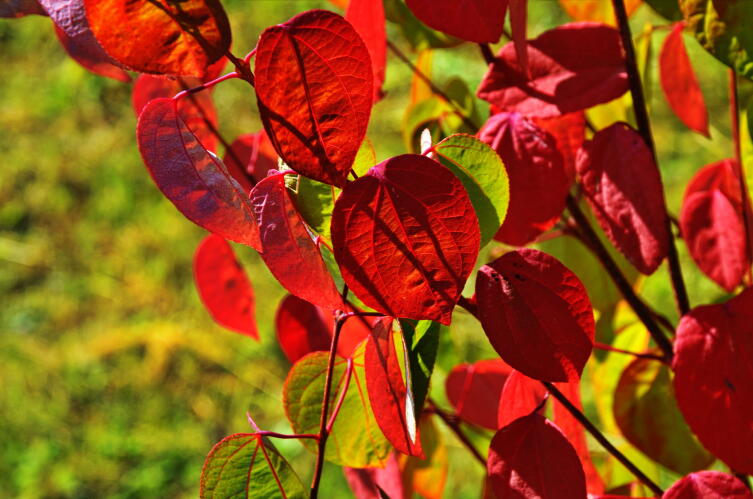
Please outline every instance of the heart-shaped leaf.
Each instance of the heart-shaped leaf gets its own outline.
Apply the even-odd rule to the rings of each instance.
[[[472,364],[462,364],[454,367],[446,379],[445,388],[448,399],[455,409],[456,414],[464,421],[475,425],[494,430],[498,429],[497,416],[499,402],[505,382],[513,369],[500,359],[491,359],[476,362]]]
[[[324,10],[313,10],[298,15],[284,24],[271,27],[263,32],[258,42],[255,66],[255,88],[261,116],[267,133],[279,154],[287,165],[302,174],[316,180],[343,187],[366,131],[373,101],[373,77],[369,53],[363,41],[351,24],[339,15]]]
[[[179,115],[176,101],[169,99],[154,99],[145,106],[140,116],[137,128],[138,145],[143,159],[154,181],[166,197],[190,220],[209,231],[236,242],[248,245],[258,250],[262,247],[249,199],[240,186],[230,175],[222,162],[204,148]]]
[[[732,475],[716,471],[700,471],[686,476],[677,481],[662,495],[662,499],[753,499],[751,492],[739,479]]]
[[[476,291],[480,321],[493,347],[510,366],[535,379],[551,381],[570,381],[578,378],[591,352],[595,330],[592,308],[585,289],[577,277],[556,259],[538,250],[524,249],[508,253],[479,270],[476,283]]]
[[[211,234],[201,242],[195,254],[193,263],[194,277],[200,298],[216,322],[225,327],[258,340],[258,334],[255,317],[255,301],[251,283],[235,256],[231,247],[222,237]]]
[[[467,41],[479,43],[496,43],[502,35],[508,0],[406,0],[406,3],[415,16],[424,23],[432,28]]]
[[[463,185],[449,170],[427,157],[418,155],[402,155],[384,161],[346,187],[335,204],[331,225],[335,257],[347,286],[368,306],[393,317],[434,320],[449,325],[452,310],[474,265],[479,249],[479,232],[477,218]]]

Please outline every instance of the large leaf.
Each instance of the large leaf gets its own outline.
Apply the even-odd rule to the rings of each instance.
[[[256,185],[251,192],[250,198],[253,205],[260,234],[262,256],[269,269],[282,286],[291,293],[314,304],[332,310],[344,307],[342,300],[315,242],[297,210],[285,182],[285,172],[267,177]]]
[[[658,168],[649,149],[639,134],[625,123],[617,123],[605,129],[599,131],[590,142],[586,143],[578,156],[577,168],[584,194],[596,216],[600,225],[614,246],[641,272],[648,275],[654,272],[667,254],[670,234],[667,229],[663,188]]]
[[[417,417],[421,414],[425,400],[429,391],[430,381],[433,371],[439,345],[440,324],[430,321],[415,321],[402,319],[399,324],[402,331],[407,350],[410,372],[411,388],[413,395],[414,405]]]
[[[215,445],[207,456],[202,471],[199,498],[204,499],[227,499],[239,497],[256,497],[288,499],[298,498],[302,499],[308,496],[307,492],[296,473],[274,446],[269,439],[261,435],[252,433],[246,434],[241,433],[228,436]]]
[[[682,35],[685,23],[676,23],[670,34],[665,39],[661,50],[659,62],[662,89],[672,110],[683,123],[690,129],[709,137],[708,120],[708,113],[703,95],[683,41]]]
[[[123,65],[134,70],[147,73],[204,77],[209,67],[225,55],[231,44],[230,24],[219,0],[182,0],[178,2],[166,0],[84,0],[86,15],[96,38],[107,54]]]
[[[502,35],[508,0],[405,0],[408,6],[418,19],[432,28],[453,36],[469,41],[479,43],[496,43]]]
[[[251,283],[235,256],[231,247],[222,237],[211,234],[201,242],[194,256],[193,266],[195,283],[202,301],[216,322],[227,328],[258,340],[258,334],[255,317],[255,301]]]
[[[753,498],[750,490],[735,476],[717,471],[701,471],[684,477],[677,481],[662,495],[662,499],[749,499]]]
[[[335,258],[350,289],[368,306],[393,317],[434,320],[449,325],[452,310],[474,265],[479,249],[479,232],[477,219],[467,194],[461,183],[450,171],[427,157],[418,155],[402,155],[384,161],[346,187],[336,202],[331,224]]]
[[[723,63],[731,67],[738,73],[749,78],[753,78],[753,31],[749,30],[753,22],[753,6],[748,0],[678,0],[689,29],[694,32],[696,38],[703,47]]]
[[[573,273],[553,257],[534,249],[524,249],[508,253],[478,271],[476,286],[479,319],[492,345],[506,362],[529,377],[550,381],[570,381],[578,378],[591,352],[594,336],[594,319],[590,301],[583,285]]]
[[[176,101],[169,99],[154,99],[145,106],[140,116],[137,128],[138,145],[143,159],[154,181],[166,197],[190,220],[202,227],[225,238],[260,249],[259,233],[248,197],[241,187],[229,174],[220,160],[204,148],[179,115]]]
[[[385,80],[386,60],[386,33],[384,5],[382,1],[364,0],[350,0],[344,18],[349,21],[364,41],[370,56],[374,81],[373,89],[375,102],[383,96],[382,87]]]
[[[675,373],[674,387],[679,407],[691,429],[706,448],[736,471],[748,474],[753,473],[753,461],[750,453],[753,448],[753,425],[751,421],[751,409],[753,405],[753,289],[749,288],[739,295],[725,303],[698,307],[682,318],[677,329],[677,336],[674,347],[675,354],[672,367]]]
[[[500,359],[481,360],[471,364],[461,364],[453,368],[446,379],[445,388],[447,397],[459,418],[466,422],[493,430],[498,429],[497,416],[499,402],[505,383],[513,369]]]
[[[533,414],[520,418],[497,432],[491,442],[487,464],[487,469],[492,488],[497,499],[525,498],[530,499],[582,499],[586,497],[585,477],[578,457],[573,448],[558,428],[539,414]]]
[[[462,134],[455,134],[443,140],[423,153],[427,154],[432,153],[459,178],[466,190],[478,218],[481,234],[481,246],[486,245],[493,237],[505,219],[509,201],[509,185],[507,173],[500,157],[491,147],[473,136]]]
[[[366,391],[366,384],[363,367],[363,347],[354,355],[352,375],[341,407],[329,437],[324,458],[337,465],[358,468],[380,466],[384,466],[391,447],[376,423]],[[320,420],[328,358],[328,352],[315,352],[304,357],[297,362],[290,371],[283,387],[283,403],[287,417],[296,433],[318,433]],[[332,389],[329,403],[330,417],[345,382],[348,360],[337,356],[333,373]],[[317,451],[317,443],[307,439],[302,442],[312,453]]]
[[[512,42],[502,47],[481,83],[477,95],[503,111],[516,111],[529,116],[549,117],[585,109],[617,98],[628,90],[627,78],[619,32],[611,27],[594,23],[571,23],[551,30],[528,42],[527,49],[530,74],[523,71]]]
[[[623,372],[614,395],[614,413],[615,419],[622,433],[629,441],[653,460],[679,473],[684,474],[706,468],[713,462],[714,458],[698,444],[684,420],[677,405],[671,383],[669,368],[654,360],[637,358]]]
[[[350,23],[337,14],[320,10],[313,10],[298,15],[284,24],[271,27],[263,32],[258,42],[255,66],[255,86],[260,112],[266,131],[279,154],[287,165],[302,174],[316,180],[342,187],[365,135],[373,100],[373,77],[369,53],[363,41]]]

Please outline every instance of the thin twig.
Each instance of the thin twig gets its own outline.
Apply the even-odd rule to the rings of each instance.
[[[432,399],[428,397],[429,409],[431,411],[438,415],[442,420],[455,434],[461,442],[471,453],[480,464],[486,468],[486,460],[476,448],[462,430],[459,425],[456,417],[447,413],[440,409]]]
[[[487,63],[487,64],[491,64],[495,61],[495,57],[493,53],[489,44],[487,43],[479,43],[479,45],[482,55]]]
[[[737,75],[733,69],[729,69],[730,107],[730,114],[735,151],[735,156],[737,165],[736,172],[738,176],[740,192],[742,202],[741,204],[742,216],[744,227],[746,256],[748,261],[745,277],[746,275],[747,285],[753,284],[753,275],[751,272],[751,263],[753,263],[753,248],[750,243],[749,223],[750,204],[741,150],[738,98],[738,94]]]
[[[614,347],[610,345],[598,342],[594,342],[594,348],[607,351],[613,352],[620,353],[633,356],[637,358],[648,359],[653,360],[664,361],[663,357],[655,354],[634,352]]]

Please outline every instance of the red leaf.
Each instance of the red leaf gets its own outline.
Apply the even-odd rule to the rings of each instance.
[[[271,27],[263,32],[257,45],[255,87],[261,116],[267,133],[279,154],[289,167],[313,179],[342,187],[365,135],[373,101],[373,78],[369,53],[363,41],[350,23],[337,14],[321,10],[314,10],[300,14],[284,24]]]
[[[396,454],[391,452],[384,468],[343,468],[344,473],[349,486],[357,499],[383,499],[380,491],[385,493],[387,497],[394,499],[402,499],[406,496],[401,476],[401,472]]]
[[[527,416],[534,412],[541,405],[547,393],[541,382],[528,377],[516,370],[512,370],[505,383],[500,398],[497,414],[497,428],[501,428],[507,426],[518,418]],[[490,405],[491,401],[484,401],[486,403]]]
[[[206,122],[217,128],[217,113],[209,91],[202,91],[182,98],[177,101],[178,110],[181,118],[186,125],[206,149],[214,152],[217,148],[217,137]],[[155,99],[173,97],[184,89],[196,86],[201,82],[197,79],[189,77],[177,79],[170,79],[146,74],[142,74],[137,78],[132,91],[132,104],[137,118],[147,103]],[[251,189],[244,189],[245,193]]]
[[[619,32],[614,28],[596,23],[570,23],[546,32],[535,39],[528,41],[529,77],[520,65],[513,42],[503,46],[481,83],[477,95],[504,111],[516,111],[529,116],[550,117],[585,109],[617,98],[628,90],[628,84]]]
[[[488,476],[497,499],[529,498],[534,499],[582,499],[586,497],[585,477],[579,461],[574,449],[556,426],[540,415],[535,413],[519,419],[498,431],[491,442],[487,464]]]
[[[706,448],[736,471],[748,474],[753,473],[753,460],[750,453],[753,448],[753,420],[750,415],[753,408],[753,288],[749,288],[725,303],[698,307],[682,318],[678,326],[674,348],[675,354],[672,367],[675,373],[674,386],[678,404],[691,429]]]
[[[16,18],[34,14],[46,16],[46,12],[37,0],[2,0],[0,3],[0,18]]]
[[[407,390],[398,355],[405,354],[403,345],[396,345],[392,328],[393,320],[390,316],[377,322],[366,344],[365,356],[364,360],[367,390],[376,421],[388,441],[401,453],[424,459],[411,393]]]
[[[450,171],[435,161],[420,155],[407,154],[391,158],[371,168],[367,174],[347,185],[335,204],[331,223],[334,254],[346,283],[367,306],[393,317],[434,320],[449,325],[452,311],[478,256],[480,237],[477,218],[463,185]]]
[[[661,50],[659,62],[662,89],[671,108],[679,119],[690,129],[710,138],[708,126],[708,113],[704,98],[683,41],[682,33],[685,26],[684,22],[678,22],[665,40]]]
[[[596,216],[600,225],[612,243],[641,272],[648,275],[654,272],[667,254],[670,235],[667,230],[663,190],[660,175],[651,153],[640,135],[625,123],[617,123],[598,132],[593,139],[585,144],[578,156],[577,168],[584,194]]]
[[[382,1],[374,0],[350,0],[344,18],[349,21],[363,40],[370,55],[374,80],[373,90],[374,94],[374,103],[383,97],[382,86],[385,80],[386,58],[386,37],[384,5]]]
[[[510,189],[510,199],[507,216],[495,238],[510,245],[522,246],[530,242],[555,224],[564,209],[567,195],[573,178],[568,178],[555,138],[529,120],[516,113],[498,113],[489,119],[479,133],[479,138],[491,146],[500,156],[503,161],[509,177]]]
[[[738,479],[732,475],[716,471],[700,471],[686,476],[676,482],[662,495],[662,499],[752,499],[753,495],[749,489]]]
[[[233,142],[225,153],[223,160],[227,166],[230,173],[243,187],[246,191],[250,191],[254,184],[264,179],[270,171],[278,167],[278,156],[266,133],[263,130],[257,133],[240,135]]]
[[[502,35],[508,0],[406,0],[406,4],[417,18],[430,27],[456,37],[469,41],[479,43],[496,43]]]
[[[222,326],[258,340],[258,333],[255,318],[254,295],[251,283],[235,256],[231,247],[222,237],[210,233],[200,244],[194,256],[193,268],[196,285],[201,299],[214,320]]]
[[[509,0],[510,18],[510,22],[512,34],[513,44],[515,48],[516,56],[519,62],[521,71],[525,76],[530,76],[528,65],[527,34],[527,0]]]
[[[279,283],[291,293],[314,304],[331,310],[343,308],[343,303],[311,233],[298,212],[285,184],[285,173],[267,177],[254,187],[250,195],[260,233],[262,258]]]
[[[494,430],[498,429],[497,418],[497,410],[504,385],[512,369],[502,359],[481,360],[472,364],[461,364],[452,369],[445,382],[447,398],[453,406],[458,417],[468,423]]]
[[[574,181],[576,165],[575,167],[577,153],[582,146],[585,140],[585,131],[586,127],[585,114],[582,110],[578,112],[570,113],[561,116],[548,118],[536,118],[532,119],[533,123],[553,136],[564,161],[565,171],[570,182]]]
[[[91,29],[99,43],[110,56],[123,65],[136,71],[156,74],[204,77],[209,67],[225,55],[231,45],[231,34],[228,20],[219,0],[184,0],[177,2],[162,0],[83,0]]]
[[[570,381],[578,378],[591,352],[595,330],[592,308],[586,291],[578,277],[556,259],[538,250],[523,249],[506,254],[480,269],[476,280],[476,291],[480,321],[493,347],[508,364],[532,378],[549,381]]]
[[[190,220],[202,227],[225,238],[259,249],[261,245],[250,202],[238,183],[230,177],[224,165],[203,147],[178,114],[176,102],[171,99],[156,99],[147,104],[141,114],[137,128],[138,145],[143,159],[156,184],[167,198]]]

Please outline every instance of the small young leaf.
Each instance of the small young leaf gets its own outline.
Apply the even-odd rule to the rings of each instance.
[[[251,283],[235,256],[231,247],[222,237],[211,234],[201,242],[194,256],[193,268],[196,285],[202,301],[216,322],[225,327],[258,340],[258,334],[255,317],[255,301]]]
[[[314,304],[330,310],[343,308],[343,303],[331,276],[311,235],[296,208],[285,184],[285,173],[267,177],[256,185],[251,192],[250,198],[253,205],[260,234],[262,257],[275,278],[291,293]]]
[[[476,260],[479,247],[479,232],[477,218],[467,194],[460,181],[448,170],[431,159],[418,155],[402,155],[384,161],[346,187],[336,202],[331,223],[335,258],[350,289],[368,306],[393,317],[434,320],[449,325],[452,311]]]
[[[653,273],[667,254],[670,235],[667,229],[663,189],[659,171],[650,151],[640,135],[626,123],[617,123],[599,132],[585,144],[578,156],[577,168],[584,194],[597,218],[600,225],[614,246],[642,273],[649,275]]]
[[[547,392],[541,382],[528,377],[518,371],[513,369],[506,380],[501,393],[497,414],[497,429],[507,426],[518,418],[527,416],[534,412],[541,404],[543,410],[542,402],[547,394]]]
[[[235,139],[225,153],[223,160],[232,176],[241,184],[246,192],[250,192],[254,184],[259,182],[267,176],[269,171],[278,168],[278,156],[264,130],[256,133],[242,134]]]
[[[406,0],[407,5],[416,17],[432,28],[467,41],[479,43],[496,43],[502,35],[508,0]]]
[[[611,27],[594,23],[571,23],[551,30],[528,42],[527,48],[530,76],[522,68],[513,43],[506,44],[500,51],[481,83],[477,95],[502,110],[509,112],[515,111],[527,116],[550,117],[581,110],[615,99],[628,90],[628,84],[619,32]]]
[[[662,499],[753,499],[753,493],[735,476],[717,471],[700,471],[686,476],[677,481],[662,495]]]
[[[271,27],[263,32],[258,42],[255,66],[255,88],[261,116],[267,133],[282,159],[289,167],[310,178],[341,187],[345,184],[346,179],[365,134],[373,101],[373,77],[369,53],[363,41],[351,24],[337,14],[321,10],[313,10],[298,15],[284,24]]]
[[[154,99],[145,106],[140,116],[137,128],[138,145],[143,159],[154,181],[166,197],[190,220],[209,231],[236,242],[248,245],[258,250],[262,247],[250,202],[240,186],[229,174],[220,160],[204,148],[179,115],[176,102],[171,99]]]
[[[559,218],[565,206],[566,197],[573,179],[567,175],[561,154],[558,150],[556,141],[552,136],[518,113],[497,113],[488,120],[479,133],[479,138],[493,148],[499,155],[503,162],[509,178],[510,202],[506,218],[494,239],[512,245],[521,246],[530,242],[543,232],[551,227]]]
[[[510,195],[508,177],[503,163],[498,154],[489,146],[473,136],[462,134],[455,134],[441,141],[423,154],[432,153],[459,178],[466,190],[478,218],[481,232],[481,246],[486,245],[497,232],[505,219]]]
[[[183,0],[176,2],[165,0],[83,0],[86,10],[86,15],[95,37],[108,55],[123,65],[136,71],[156,74],[204,77],[209,67],[225,55],[231,45],[231,34],[228,19],[219,0]]]
[[[251,433],[247,434],[240,433],[228,436],[215,445],[207,456],[202,471],[199,499],[227,499],[239,497],[259,497],[297,499],[304,499],[309,495],[294,470],[268,439],[260,435]]]
[[[492,263],[482,267],[477,276],[476,291],[480,321],[493,347],[510,366],[535,379],[551,381],[570,381],[578,378],[591,352],[595,332],[592,308],[585,289],[575,274],[551,256],[533,249],[523,249],[506,254]]]
[[[448,399],[455,409],[456,414],[465,422],[493,430],[498,429],[497,416],[499,402],[505,383],[513,369],[500,359],[492,359],[479,361],[472,364],[461,364],[452,369],[445,382],[445,388]]]
[[[582,499],[586,497],[585,476],[576,452],[558,428],[539,414],[533,414],[520,418],[498,431],[491,442],[487,464],[488,474],[496,499],[524,498],[529,499]]]
[[[386,35],[384,5],[382,1],[366,0],[350,0],[344,18],[351,23],[363,40],[369,52],[374,80],[374,102],[380,100],[383,94],[382,87],[385,80],[386,58]]]
[[[708,120],[708,113],[703,95],[684,44],[682,35],[685,24],[681,22],[677,24],[666,38],[661,50],[659,62],[662,89],[672,110],[685,125],[692,130],[709,137]]]
[[[749,288],[725,303],[697,307],[683,317],[678,326],[674,350],[675,354],[672,367],[675,373],[673,384],[679,408],[693,432],[707,449],[736,471],[747,474],[753,473],[753,463],[750,452],[753,447],[753,426],[751,422],[751,410],[753,403],[753,288]]]

